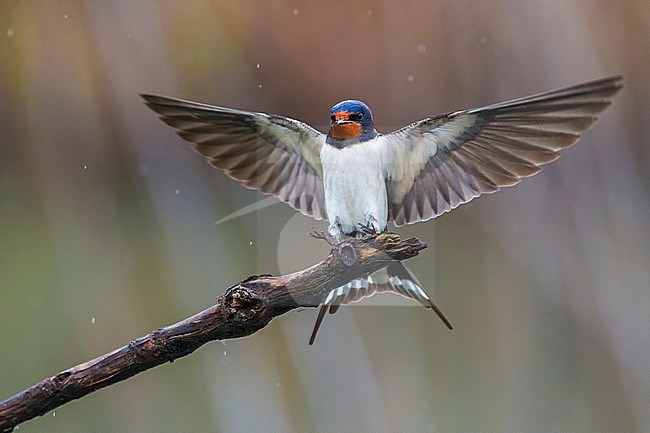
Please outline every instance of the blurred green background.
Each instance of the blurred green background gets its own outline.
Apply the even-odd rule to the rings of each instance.
[[[215,226],[217,220],[261,198],[207,165],[142,103],[138,93],[155,93],[245,109],[285,114],[324,129],[333,103],[354,97],[369,103],[382,133],[433,114],[476,106],[619,73],[625,75],[625,89],[580,142],[538,176],[492,196],[480,198],[436,220],[398,230],[425,240],[432,246],[409,264],[457,327],[449,333],[432,313],[416,306],[352,307],[327,318],[315,346],[306,345],[317,310],[294,311],[249,338],[207,345],[197,353],[71,403],[19,427],[24,432],[334,431],[557,432],[650,432],[650,36],[650,9],[647,1],[363,1],[317,2],[295,1],[1,1],[0,8],[0,399],[7,398],[43,378],[111,350],[140,336],[206,308],[228,286],[255,272],[289,272],[316,262],[328,252],[325,244],[305,236],[312,221],[279,204]]]

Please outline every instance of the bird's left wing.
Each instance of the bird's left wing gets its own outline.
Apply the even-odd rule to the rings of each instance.
[[[515,185],[524,177],[533,175],[541,170],[540,166],[558,158],[561,151],[578,141],[580,134],[596,121],[596,115],[609,105],[613,96],[622,88],[623,80],[620,76],[612,77],[509,101],[425,119],[382,137],[388,155],[386,169],[388,181],[389,219],[399,226],[433,218],[481,195],[497,191],[502,187]]]
[[[194,150],[206,157],[211,165],[222,170],[229,176],[247,187],[277,197],[302,213],[317,219],[327,219],[324,197],[320,151],[326,136],[304,123],[282,116],[251,112],[152,95],[142,95],[148,106],[159,115],[164,122],[177,129],[180,136],[193,144]]]

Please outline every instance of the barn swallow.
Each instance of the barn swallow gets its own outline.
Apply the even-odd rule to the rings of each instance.
[[[361,235],[360,227],[370,228],[378,233],[386,232],[390,221],[397,227],[434,218],[476,197],[518,184],[521,179],[539,173],[541,166],[557,159],[561,151],[577,142],[583,132],[597,120],[596,115],[605,109],[624,84],[621,75],[472,109],[453,112],[423,119],[388,134],[380,134],[375,128],[371,111],[362,101],[349,100],[338,103],[331,109],[329,132],[325,134],[300,121],[277,115],[239,110],[160,96],[142,95],[149,107],[157,113],[214,166],[247,187],[278,198],[306,216],[329,221],[328,233],[338,240]],[[451,325],[411,272],[399,262],[395,263],[364,278],[358,278],[330,292],[322,305],[310,339],[312,345],[326,311],[334,314],[341,305],[358,301],[379,292],[390,291],[415,300],[436,313],[451,330]]]

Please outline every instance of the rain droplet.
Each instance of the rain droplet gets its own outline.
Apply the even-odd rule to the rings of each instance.
[[[88,168],[88,166],[87,165],[83,165],[83,170],[87,170]]]
[[[64,19],[68,19],[69,15],[68,14],[64,14]]]
[[[277,389],[278,388],[280,387],[280,383],[278,382],[277,381],[275,385]]]
[[[408,77],[408,81],[411,82],[415,81],[414,80],[414,76],[413,75],[409,75]]]
[[[262,84],[259,84],[258,87],[260,90],[262,88]]]
[[[176,195],[179,195],[180,194],[180,190],[178,189],[176,189],[175,192]]]
[[[426,52],[426,48],[427,49],[425,44],[422,43],[417,46],[417,51],[422,54]]]
[[[373,11],[372,10],[368,10],[367,13],[367,14],[369,17],[373,15]]]
[[[250,241],[249,244],[251,247],[253,245],[253,241]]]
[[[300,14],[299,13],[299,9],[298,8],[294,8],[293,10],[293,14],[296,15]]]
[[[94,318],[93,316],[91,319],[91,324],[95,324],[96,320],[95,316]]]
[[[227,356],[227,351],[224,351],[223,354],[224,357]]]
[[[56,416],[56,412],[53,412],[52,416],[55,417]]]
[[[15,33],[14,30],[15,29],[8,29],[6,34],[7,34],[8,37],[13,37]]]
[[[257,70],[258,69],[260,69],[260,65],[261,66],[258,62],[256,65]]]

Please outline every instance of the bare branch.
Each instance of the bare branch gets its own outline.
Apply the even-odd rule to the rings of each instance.
[[[156,330],[114,351],[45,379],[31,387],[0,403],[0,432],[8,432],[21,423],[46,413],[73,400],[162,364],[186,356],[210,341],[238,338],[250,335],[266,326],[272,319],[298,307],[314,307],[320,304],[329,291],[354,279],[380,269],[394,260],[405,260],[418,254],[427,245],[415,238],[392,242],[390,238],[373,236],[365,239],[355,239],[332,248],[330,255],[323,261],[307,269],[287,275],[275,277],[268,275],[253,276],[227,289],[214,306],[175,324]]]

